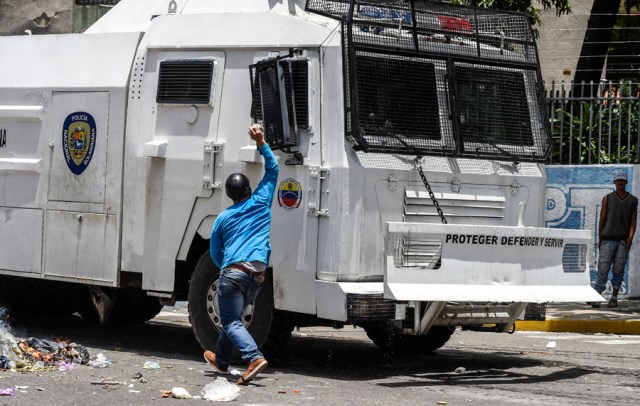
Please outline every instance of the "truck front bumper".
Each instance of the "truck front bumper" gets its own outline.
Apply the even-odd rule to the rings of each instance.
[[[586,230],[555,229],[528,227],[480,226],[387,222],[386,239],[386,267],[384,275],[384,297],[398,301],[483,302],[554,302],[597,301],[603,299],[590,285],[587,257],[590,242],[590,233]]]

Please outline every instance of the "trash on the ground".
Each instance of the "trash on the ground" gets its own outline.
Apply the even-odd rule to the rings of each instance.
[[[105,357],[103,353],[98,353],[95,358],[91,359],[87,364],[88,365],[95,368],[106,368],[112,365],[112,361]]]
[[[17,390],[25,390],[29,388],[29,386],[17,385],[16,385],[13,387]]]
[[[0,355],[0,369],[9,369],[9,360],[6,356],[2,355]]]
[[[14,396],[15,394],[15,388],[11,387],[12,388],[0,389],[0,396]]]
[[[126,382],[116,381],[111,378],[105,378],[99,381],[92,381],[91,384],[94,385],[128,385]]]
[[[133,388],[135,386],[133,384],[129,384],[128,386],[129,388]]]
[[[133,381],[139,380],[143,376],[142,373],[138,372],[132,376],[130,380]]]
[[[447,405],[447,402],[445,401],[438,401],[437,404],[440,405]]]
[[[162,390],[161,393],[162,398],[168,398],[172,396],[172,391],[170,390]]]
[[[182,399],[191,399],[192,397],[187,390],[181,387],[175,387],[171,389],[171,394],[173,398]]]
[[[294,389],[293,392],[297,394],[298,393],[300,393],[300,390],[298,389]]]
[[[139,380],[140,383],[143,383],[144,384],[149,382],[143,377],[142,376]]]
[[[143,369],[159,369],[160,367],[159,363],[156,361],[145,361],[143,365]]]
[[[73,369],[73,363],[62,361],[59,363],[58,364],[58,368],[60,371],[64,371]]]
[[[546,346],[547,349],[555,349],[556,347],[556,342],[554,341],[550,341]]]
[[[276,393],[281,394],[286,394],[287,392],[283,390],[278,390],[278,392]]]
[[[464,367],[460,367],[456,368],[454,372],[458,374],[460,374],[466,372],[466,368]]]
[[[40,387],[39,388],[38,386],[37,391],[44,391],[44,389]]]
[[[235,368],[230,366],[228,369],[229,374],[235,376],[239,376],[243,374],[239,371],[239,370]]]
[[[202,389],[201,393],[203,400],[218,401],[232,401],[238,397],[240,393],[240,388],[236,385],[230,384],[225,378],[221,377],[217,377],[215,380],[209,383]]]
[[[16,337],[11,333],[10,328],[6,321],[6,308],[0,307],[0,369],[5,369],[16,370],[22,372],[26,372],[38,370],[58,370],[60,362],[86,364],[89,360],[89,354],[87,349],[80,345],[74,343],[67,339],[57,339],[54,341],[49,341],[36,338],[21,339]]]
[[[129,393],[140,393],[140,391],[138,390],[131,389],[130,388]]]

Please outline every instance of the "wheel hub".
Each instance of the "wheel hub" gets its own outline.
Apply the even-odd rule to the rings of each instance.
[[[206,304],[208,316],[216,329],[221,332],[222,328],[218,299],[219,279],[216,279],[210,286],[207,292]],[[252,303],[245,307],[241,319],[244,326],[248,329],[251,323],[253,316],[253,303]]]

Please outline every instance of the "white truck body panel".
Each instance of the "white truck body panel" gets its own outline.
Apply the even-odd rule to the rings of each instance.
[[[26,272],[35,277],[114,286],[118,284],[121,228],[125,101],[133,55],[140,38],[140,33],[84,34],[0,38],[0,48],[4,55],[12,55],[0,61],[0,126],[6,133],[6,145],[0,151],[0,211],[8,218],[2,233],[3,244],[0,253],[0,268],[8,274]],[[80,125],[84,127],[82,148],[74,150],[67,136]],[[85,123],[82,119],[90,116],[92,125]]]
[[[13,57],[0,59],[0,129],[7,131],[7,147],[0,148],[0,222],[4,221],[0,234],[0,266],[1,273],[119,287],[120,273],[141,274],[141,288],[155,296],[172,297],[176,284],[176,261],[186,261],[195,238],[207,239],[216,216],[231,204],[221,186],[229,173],[243,172],[255,186],[263,175],[262,159],[245,133],[251,121],[252,92],[248,66],[298,48],[308,68],[308,127],[298,133],[302,165],[286,165],[292,153],[275,151],[281,170],[273,206],[272,261],[275,308],[347,322],[349,295],[375,295],[399,302],[429,301],[533,302],[599,300],[589,285],[586,260],[589,232],[543,229],[545,174],[543,165],[429,155],[420,161],[450,224],[442,225],[415,166],[415,156],[388,153],[355,151],[345,137],[345,86],[341,24],[336,20],[303,11],[305,1],[124,0],[83,35],[0,38],[0,52]],[[211,61],[213,68],[209,103],[158,103],[160,67],[166,61]],[[69,160],[62,132],[76,129],[73,113],[88,113],[95,122],[74,138],[80,144],[94,130],[91,162]],[[399,254],[404,241],[419,240],[440,248],[437,254],[427,252],[433,262],[412,264],[426,252]],[[495,236],[495,244],[465,244],[446,239],[454,235]],[[562,267],[567,244],[580,251],[571,272]],[[543,245],[516,246],[508,243],[510,237],[530,237]],[[280,192],[294,188],[298,200],[290,204],[282,203]],[[452,130],[446,110],[436,113],[440,124]],[[455,49],[460,55],[471,56],[475,49],[468,43]],[[442,62],[433,73],[442,82],[448,68]],[[446,92],[442,86],[436,89],[436,102],[446,104]],[[502,54],[502,49],[483,44],[486,53]],[[534,142],[522,148],[535,152]],[[543,117],[534,116],[532,122],[539,125]],[[412,42],[406,34],[397,41]]]

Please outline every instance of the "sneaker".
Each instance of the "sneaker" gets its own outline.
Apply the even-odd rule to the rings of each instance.
[[[618,303],[617,298],[611,298],[607,305],[608,308],[616,308],[618,307]]]
[[[263,370],[268,366],[268,362],[263,358],[258,358],[249,365],[246,370],[243,376],[238,379],[237,382],[238,385],[246,385],[252,380]]]
[[[228,368],[229,367],[221,367],[217,364],[216,359],[215,353],[211,351],[208,350],[204,352],[204,358],[207,363],[210,364],[217,373],[225,374],[229,373]]]

